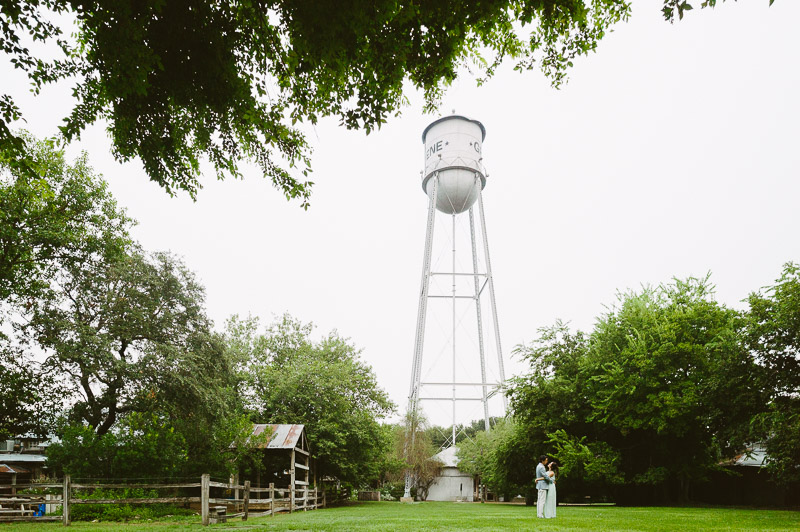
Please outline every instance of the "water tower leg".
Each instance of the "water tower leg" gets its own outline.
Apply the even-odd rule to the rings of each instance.
[[[420,388],[422,357],[425,329],[428,296],[431,272],[431,260],[437,196],[438,174],[433,176],[433,187],[429,199],[425,246],[419,304],[411,382],[409,394],[408,414],[409,418],[403,454],[407,456],[412,452],[415,439],[418,403]],[[405,474],[405,490],[403,499],[411,500],[411,491],[413,476],[408,469]]]
[[[457,309],[456,296],[457,292],[456,271],[456,214],[451,215],[452,221],[452,317],[452,416],[452,427],[451,446],[456,446],[456,406],[457,400],[456,381],[457,352],[456,339],[457,317]]]
[[[486,264],[487,279],[489,291],[491,310],[493,318],[498,362],[500,385],[505,386],[504,368],[498,319],[495,298],[495,294],[493,280],[486,227],[484,210],[481,191],[478,192],[478,201],[480,216]],[[504,392],[501,397],[503,397],[504,411],[508,413],[508,399]]]
[[[482,388],[482,398],[484,413],[485,430],[490,431],[490,423],[489,416],[485,354],[480,296],[480,284],[479,279],[475,224],[473,208],[469,208],[469,217],[471,241],[475,298],[479,350]]]

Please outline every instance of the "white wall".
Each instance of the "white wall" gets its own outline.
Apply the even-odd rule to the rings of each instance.
[[[447,467],[443,469],[442,475],[436,479],[429,489],[427,501],[455,501],[458,499],[470,502],[473,502],[473,478],[469,475],[463,473],[456,468]]]

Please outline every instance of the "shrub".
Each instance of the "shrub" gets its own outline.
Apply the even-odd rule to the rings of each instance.
[[[167,515],[192,515],[196,513],[191,510],[166,503],[162,504],[89,504],[75,505],[71,507],[71,516],[74,521],[125,521],[139,519],[151,519],[163,517]],[[147,490],[139,488],[126,488],[124,489],[96,489],[90,492],[80,492],[73,494],[74,498],[87,500],[98,499],[154,498],[159,497],[157,490]]]

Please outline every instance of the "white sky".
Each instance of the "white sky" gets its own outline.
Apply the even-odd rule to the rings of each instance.
[[[595,54],[577,61],[566,87],[555,91],[538,71],[519,74],[507,67],[481,89],[467,76],[445,97],[442,114],[456,111],[482,121],[488,131],[482,151],[489,176],[484,199],[507,377],[524,369],[510,354],[514,346],[535,338],[537,329],[561,318],[586,331],[618,291],[711,272],[719,301],[741,309],[747,293],[773,282],[785,261],[800,261],[800,179],[800,62],[799,2],[764,0],[721,4],[714,10],[695,10],[672,26],[661,19],[660,2],[635,1],[632,19],[604,39]],[[399,117],[369,136],[340,128],[332,119],[311,130],[315,187],[308,212],[289,202],[253,169],[244,181],[219,182],[208,172],[196,203],[185,197],[171,198],[148,179],[137,162],[119,166],[110,155],[110,143],[101,126],[90,129],[70,151],[87,150],[93,164],[110,183],[115,198],[140,222],[133,235],[149,250],[170,250],[183,257],[207,288],[207,310],[219,327],[231,313],[260,315],[265,323],[284,312],[317,325],[320,334],[335,329],[352,339],[400,409],[405,408],[411,370],[427,208],[419,174],[423,166],[422,130],[437,116],[422,116],[420,97],[412,94],[412,105]],[[69,107],[69,86],[48,88],[36,101],[28,96],[25,82],[2,64],[3,90],[17,97],[32,132],[49,136]]]

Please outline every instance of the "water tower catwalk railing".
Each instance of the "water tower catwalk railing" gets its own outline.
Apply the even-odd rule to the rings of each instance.
[[[489,250],[482,193],[486,178],[482,163],[481,146],[485,133],[484,126],[477,121],[454,115],[433,122],[424,132],[426,166],[423,178],[423,189],[429,196],[425,246],[408,408],[409,433],[406,440],[406,453],[410,444],[413,448],[416,431],[414,427],[422,401],[452,401],[452,432],[449,443],[454,446],[456,440],[456,403],[463,401],[482,401],[485,430],[490,430],[489,398],[496,392],[501,391],[505,379],[494,286]],[[452,376],[451,380],[423,381],[422,374],[428,303],[432,299],[452,299]],[[456,343],[456,300],[474,300],[480,365],[480,382],[459,382],[456,377],[457,354]],[[436,210],[452,216],[452,271],[431,271]],[[487,377],[486,354],[481,297],[486,289],[488,293],[497,358],[498,382],[490,382]],[[468,211],[472,264],[472,272],[456,271],[456,216]],[[449,295],[431,293],[431,281],[434,276],[451,276],[453,289]],[[485,271],[479,271],[479,255],[474,207],[477,202]],[[464,276],[472,277],[472,294],[458,294],[456,288],[456,279]],[[451,397],[423,395],[423,391],[435,387],[451,387]],[[457,394],[459,388],[480,389],[480,397],[464,397]],[[405,497],[409,497],[413,481],[411,472],[406,473]],[[507,411],[507,398],[503,395],[503,409]]]

